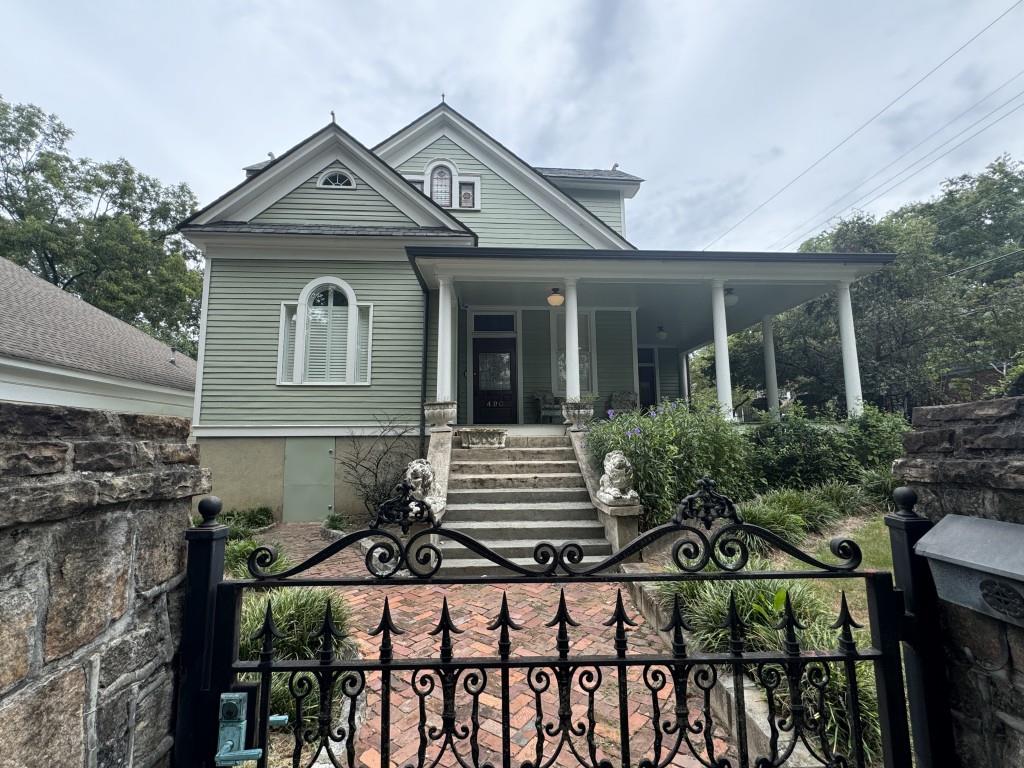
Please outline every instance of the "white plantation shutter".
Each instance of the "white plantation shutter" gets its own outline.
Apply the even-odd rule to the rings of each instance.
[[[307,311],[306,371],[304,375],[305,381],[316,382],[326,382],[328,369],[327,363],[329,338],[330,337],[328,307],[309,307]]]
[[[348,310],[347,305],[336,306],[332,305],[328,310],[328,329],[327,380],[333,382],[346,382],[347,361],[346,356],[347,352]]]
[[[370,344],[372,315],[370,305],[356,305],[355,295],[348,286],[335,278],[323,278],[344,286],[310,284],[301,294],[298,307],[286,306],[282,318],[284,326],[281,330],[281,382],[331,384],[364,383],[369,382],[370,362]],[[295,375],[296,366],[301,370],[301,375]],[[357,325],[350,329],[352,321]]]

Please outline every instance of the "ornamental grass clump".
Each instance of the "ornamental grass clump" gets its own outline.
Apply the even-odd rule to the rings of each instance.
[[[633,466],[635,487],[645,507],[644,527],[651,527],[669,520],[679,498],[695,490],[699,479],[706,476],[714,479],[719,491],[735,499],[750,498],[755,487],[749,461],[749,444],[739,430],[725,418],[714,404],[704,399],[695,399],[689,404],[681,400],[664,401],[653,409],[622,412],[608,411],[608,419],[594,422],[588,436],[588,448],[595,466],[600,467],[606,454],[614,450],[621,450]]]
[[[265,544],[251,537],[237,539],[229,539],[225,548],[225,575],[234,579],[246,579],[251,578],[248,568],[248,560],[252,552]],[[280,549],[277,545],[269,544],[279,553],[277,559],[266,569],[271,573],[279,573],[291,568],[293,564],[287,557],[280,553]]]

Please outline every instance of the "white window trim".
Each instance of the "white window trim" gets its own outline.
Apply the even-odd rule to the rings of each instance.
[[[316,185],[318,188],[332,190],[343,190],[348,191],[356,189],[356,185],[355,176],[348,170],[342,167],[329,167],[319,174]],[[349,177],[350,184],[345,186],[327,185],[323,183],[325,178],[329,175],[335,173],[342,173]]]
[[[279,333],[279,367],[278,383],[282,385],[303,386],[359,386],[368,384],[370,376],[370,361],[367,365],[367,382],[356,381],[358,366],[358,340],[359,304],[355,292],[348,283],[338,277],[324,276],[315,279],[306,284],[295,303],[296,314],[295,350],[291,382],[282,382],[280,370],[283,366],[283,319],[285,315],[284,305],[289,303],[283,303],[281,311],[282,324]],[[348,308],[348,328],[346,342],[346,361],[351,361],[346,366],[346,380],[342,382],[305,382],[306,332],[309,304],[313,293],[325,287],[333,287],[341,291],[346,297]],[[372,360],[372,327],[373,311],[370,304],[370,326],[368,333],[367,353]]]
[[[452,197],[453,205],[449,207],[443,207],[444,210],[463,211],[478,211],[482,210],[481,189],[481,178],[477,176],[460,174],[455,163],[447,158],[438,158],[427,163],[422,174],[403,174],[407,181],[420,183],[424,194],[430,198],[429,180],[434,169],[439,166],[444,166],[448,168],[451,174],[452,182]],[[459,185],[463,183],[471,183],[474,187],[474,206],[465,208],[458,205],[459,199]]]
[[[558,322],[564,323],[565,309],[549,309],[550,321],[550,351],[552,392],[554,396],[566,397],[565,387],[559,388],[557,358],[557,346]],[[596,315],[599,308],[580,307],[577,312],[587,315],[587,327],[590,345],[591,361],[591,388],[580,393],[584,396],[596,396],[600,391],[597,375]]]
[[[286,379],[285,360],[286,353],[285,344],[285,328],[288,308],[298,306],[298,301],[281,302],[279,326],[279,338],[277,368],[276,385],[283,387],[368,387],[372,382],[372,355],[374,304],[370,302],[357,302],[357,308],[368,308],[368,319],[369,327],[367,337],[367,351],[366,380],[352,383],[344,382],[297,382]]]

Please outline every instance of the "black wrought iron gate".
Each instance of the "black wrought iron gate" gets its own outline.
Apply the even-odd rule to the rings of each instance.
[[[353,768],[370,745],[381,765],[545,768],[556,765],[660,767],[673,765],[754,768],[815,764],[839,768],[876,764],[899,768],[911,765],[899,632],[905,606],[888,572],[860,571],[861,551],[852,540],[833,540],[829,563],[791,545],[768,530],[742,522],[732,503],[707,482],[680,502],[674,520],[645,533],[605,561],[588,565],[578,544],[538,544],[529,568],[507,561],[467,535],[429,522],[402,536],[377,528],[347,534],[297,566],[273,574],[276,553],[265,547],[252,552],[246,580],[222,580],[226,528],[218,523],[219,501],[207,498],[200,505],[203,523],[187,532],[189,549],[175,761],[178,768],[240,763],[246,757],[259,766],[324,764]],[[790,585],[803,581],[849,579],[862,583],[867,596],[867,616],[851,616],[844,593],[827,642],[808,638],[786,591],[778,603],[776,650],[750,639],[733,592],[724,615],[722,648],[712,652],[688,646],[687,604],[677,596],[664,607],[665,651],[654,653],[632,649],[629,630],[636,620],[619,590],[603,618],[613,637],[610,647],[595,652],[592,639],[579,636],[567,585],[684,582],[746,582],[768,579]],[[379,615],[377,626],[353,628],[375,651],[359,659],[343,652],[346,640],[328,603],[306,658],[282,658],[277,650],[283,638],[273,599],[266,600],[255,656],[239,659],[241,605],[245,592],[309,586],[373,589]],[[394,589],[480,584],[560,590],[557,607],[544,626],[550,650],[541,656],[516,652],[523,630],[514,617],[530,607],[495,598],[488,645],[462,648],[446,595],[440,605],[424,605],[420,626],[398,626],[388,600]],[[495,565],[495,576],[448,578],[443,559],[450,546],[464,547]],[[364,571],[339,578],[311,577],[309,569],[362,546]],[[670,568],[621,571],[620,566],[664,539],[672,540]],[[754,570],[751,551],[779,552],[793,564],[787,570]],[[400,685],[407,696],[402,717],[415,719],[416,728],[395,730],[395,691]],[[395,654],[397,634],[428,635],[430,642],[419,642],[413,655]],[[878,725],[862,707],[861,684],[874,683]],[[273,685],[286,686],[291,712],[271,711]],[[648,700],[647,718],[631,718],[629,696]],[[272,736],[272,716],[288,714],[288,725]],[[509,696],[515,680],[529,695]],[[870,742],[877,750],[874,760],[865,751]],[[511,723],[531,724],[515,733]]]

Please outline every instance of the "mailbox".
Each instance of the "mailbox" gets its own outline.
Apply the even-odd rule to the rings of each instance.
[[[928,560],[939,598],[1024,628],[1024,525],[958,515],[946,516],[917,542],[915,552]]]

